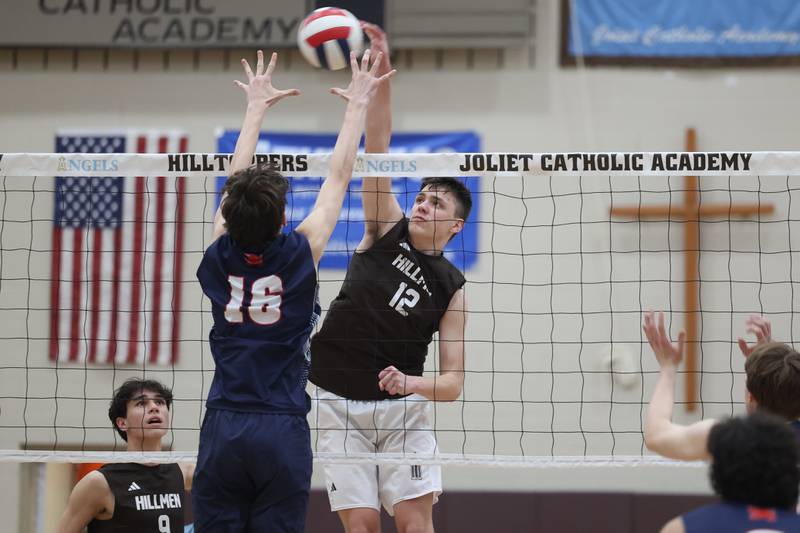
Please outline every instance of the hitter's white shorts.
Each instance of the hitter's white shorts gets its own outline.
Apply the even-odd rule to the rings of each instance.
[[[349,400],[317,387],[313,398],[317,411],[316,425],[318,429],[317,451],[337,453],[410,453],[433,454],[438,451],[432,424],[432,404],[425,398],[417,394],[395,400],[371,401]],[[379,511],[382,504],[389,514],[394,516],[394,504],[431,493],[435,504],[442,490],[440,465],[386,465],[352,464],[328,465],[324,467],[331,511],[355,508],[373,508]]]

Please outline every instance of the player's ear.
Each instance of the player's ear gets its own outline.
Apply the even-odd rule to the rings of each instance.
[[[758,407],[758,403],[752,394],[749,390],[745,389],[745,405],[747,413],[752,413],[756,411]]]
[[[123,417],[117,417],[115,420],[115,424],[117,428],[123,431],[127,431],[127,422],[125,418]]]
[[[456,219],[450,229],[451,233],[454,235],[460,233],[463,229],[464,225],[464,221],[461,219]]]

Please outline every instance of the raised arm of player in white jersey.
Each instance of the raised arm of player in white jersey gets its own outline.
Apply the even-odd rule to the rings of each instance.
[[[263,53],[260,49],[257,53],[256,73],[254,73],[245,58],[241,60],[248,83],[243,83],[237,80],[233,82],[245,92],[247,99],[247,106],[243,124],[240,132],[229,168],[229,176],[249,166],[252,162],[263,120],[267,110],[283,98],[301,94],[297,89],[279,90],[273,87],[271,77],[277,62],[277,54],[273,53],[265,70]],[[216,240],[225,230],[223,217],[221,213],[221,203],[215,215],[212,241]]]
[[[104,476],[100,472],[94,471],[88,474],[79,481],[74,488],[69,498],[67,506],[58,524],[57,533],[80,533],[95,518],[107,519],[112,517],[114,502],[114,497]]]
[[[369,67],[370,51],[366,50],[360,66],[356,60],[355,54],[351,53],[352,80],[346,89],[331,88],[332,93],[338,95],[348,102],[343,121],[335,147],[331,156],[328,176],[323,183],[312,211],[298,227],[297,231],[302,233],[308,238],[315,264],[319,262],[340,214],[343,200],[348,188],[351,177],[360,138],[363,132],[367,109],[379,86],[389,80],[396,71],[392,70],[380,76],[376,74],[384,54],[377,54],[371,68]]]
[[[672,343],[666,331],[663,312],[659,313],[658,324],[653,312],[647,312],[644,319],[643,329],[660,366],[660,374],[648,407],[644,431],[645,444],[650,450],[668,458],[683,460],[706,460],[711,457],[707,449],[708,435],[716,420],[710,419],[687,425],[676,424],[672,420],[674,405],[675,384],[678,367],[683,357],[685,332],[680,332],[677,344]]]
[[[464,338],[468,310],[463,288],[455,292],[439,324],[439,375],[434,377],[408,376],[392,365],[378,373],[379,388],[391,394],[419,394],[432,401],[453,401],[458,399],[463,390],[464,376],[465,347]]]
[[[375,241],[381,237],[403,217],[403,212],[392,190],[392,179],[388,177],[365,177],[362,181],[362,202],[364,210],[365,228],[364,235],[358,247],[359,252],[370,248]],[[365,134],[365,153],[385,153],[389,150],[392,128],[391,97],[390,83],[385,83],[380,86],[367,111]],[[377,74],[382,75],[392,70],[386,35],[380,27],[371,23],[362,22],[362,27],[369,38],[373,53],[382,52],[384,57],[378,66]]]

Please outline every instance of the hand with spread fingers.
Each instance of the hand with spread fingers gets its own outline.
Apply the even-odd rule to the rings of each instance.
[[[645,315],[643,325],[644,332],[660,366],[659,376],[649,402],[644,427],[645,444],[649,450],[669,458],[683,460],[709,459],[707,445],[708,435],[716,420],[707,419],[688,425],[673,422],[676,382],[678,367],[683,358],[686,333],[682,330],[679,334],[677,343],[673,343],[668,335],[663,311],[657,314],[649,310]]]
[[[363,54],[360,66],[356,58],[355,53],[351,52],[350,58],[352,73],[352,78],[350,83],[347,88],[343,89],[337,88],[331,88],[330,92],[339,96],[348,102],[353,101],[360,101],[367,104],[372,98],[380,85],[390,79],[396,72],[396,70],[392,70],[380,76],[377,76],[378,69],[384,55],[379,52],[373,58],[370,50],[368,48]],[[373,60],[370,67],[370,61],[371,57]]]
[[[762,316],[758,315],[751,315],[746,322],[746,332],[756,335],[756,344],[748,345],[744,338],[740,337],[738,341],[739,348],[745,357],[749,357],[752,352],[758,347],[766,343],[772,342],[771,333],[771,324],[769,320]]]
[[[280,90],[275,88],[272,84],[272,74],[275,68],[277,61],[277,53],[272,54],[269,64],[264,69],[264,57],[263,53],[260,49],[257,53],[257,61],[255,74],[246,59],[241,60],[248,82],[245,84],[235,79],[234,84],[241,88],[245,93],[247,97],[248,105],[263,106],[263,110],[271,107],[285,97],[300,95],[300,91],[296,89]]]
[[[658,313],[658,323],[656,323],[656,317],[654,312],[648,311],[645,315],[643,326],[644,331],[649,343],[655,354],[660,366],[663,368],[667,366],[677,367],[680,363],[683,357],[686,333],[682,330],[679,334],[677,345],[672,342],[666,330],[663,310]]]

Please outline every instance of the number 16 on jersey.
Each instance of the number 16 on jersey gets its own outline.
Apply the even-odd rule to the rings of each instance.
[[[245,287],[245,278],[236,276],[228,276],[228,281],[230,288],[230,299],[225,309],[225,317],[228,322],[235,323],[244,323],[244,310],[253,322],[260,325],[271,325],[277,322],[281,316],[280,305],[281,307],[283,288],[282,281],[277,275],[271,275],[254,280],[249,288]],[[243,304],[246,292],[249,293],[250,305],[244,309]]]

